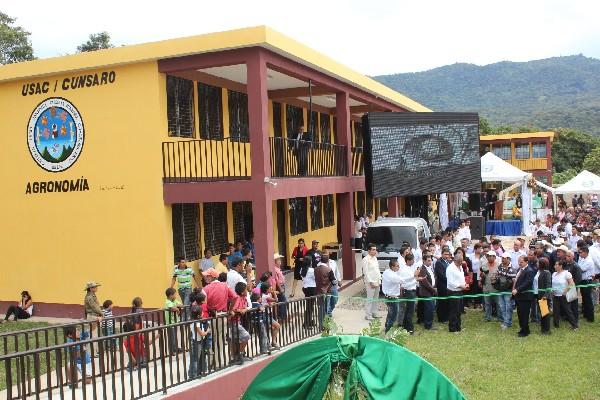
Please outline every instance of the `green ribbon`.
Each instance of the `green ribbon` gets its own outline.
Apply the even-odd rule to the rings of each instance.
[[[452,299],[471,298],[512,295],[512,291],[510,292],[495,292],[476,294],[472,294],[452,296],[440,296],[426,297],[404,298],[391,299],[385,298],[380,298],[350,297],[345,298],[347,299],[358,299],[369,302],[383,302],[387,303],[400,302],[411,302],[424,301],[443,300]],[[575,288],[590,287],[595,287],[600,286],[600,283],[591,283],[593,284],[576,285]],[[537,293],[548,292],[553,290],[551,287],[546,289],[539,289]],[[338,295],[326,294],[327,297],[341,297]],[[534,293],[534,290],[528,290],[524,292]]]

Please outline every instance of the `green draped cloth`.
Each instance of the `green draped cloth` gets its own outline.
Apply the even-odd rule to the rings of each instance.
[[[425,400],[440,399],[449,400],[466,398],[452,382],[431,364],[414,353],[400,346],[373,337],[353,335],[342,335],[322,338],[302,344],[283,353],[266,366],[255,378],[243,396],[242,400],[265,400],[269,399],[294,400],[321,400],[326,392],[332,372],[332,364],[339,362],[349,362],[350,366],[345,385],[345,399],[354,399],[353,389],[359,382],[365,388],[371,399],[420,399]]]

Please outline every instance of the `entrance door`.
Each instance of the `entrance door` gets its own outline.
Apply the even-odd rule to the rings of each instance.
[[[285,200],[281,199],[277,201],[277,222],[278,232],[277,245],[279,253],[284,256],[282,263],[282,267],[287,267],[289,258],[287,254],[287,247],[286,222],[286,214],[287,216]]]

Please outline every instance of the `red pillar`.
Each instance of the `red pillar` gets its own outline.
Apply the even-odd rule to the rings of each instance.
[[[353,233],[353,192],[347,192],[339,194],[340,221],[336,221],[340,224],[342,247],[343,280],[353,280],[356,275],[356,265],[354,252],[352,251],[351,240]],[[340,145],[346,146],[347,150],[346,158],[348,177],[352,176],[352,163],[351,142],[350,117],[349,96],[347,92],[338,92],[336,95],[336,108],[337,124],[336,128],[339,142]]]
[[[273,268],[274,242],[273,237],[272,198],[271,193],[272,185],[264,182],[266,177],[270,177],[270,161],[268,123],[267,68],[263,53],[259,48],[249,54],[246,64],[247,68],[247,84],[251,165],[252,176],[251,181],[255,191],[252,202],[254,244],[255,244],[256,273],[258,277],[264,272]]]
[[[388,217],[398,217],[399,215],[399,205],[398,198],[396,197],[391,197],[387,199],[388,205]]]

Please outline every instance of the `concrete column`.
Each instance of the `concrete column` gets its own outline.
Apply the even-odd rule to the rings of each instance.
[[[340,224],[342,247],[342,253],[343,267],[342,276],[344,280],[353,280],[356,275],[356,268],[355,255],[352,250],[351,239],[353,235],[353,192],[339,193],[340,221],[337,223]],[[352,164],[350,119],[349,94],[346,92],[338,92],[336,95],[336,108],[337,124],[336,128],[339,144],[346,146],[347,176],[352,176]]]
[[[254,240],[256,255],[256,272],[258,277],[264,272],[273,268],[274,243],[273,238],[272,198],[271,194],[272,185],[265,182],[265,178],[270,178],[270,162],[268,120],[267,69],[263,53],[259,48],[248,55],[246,64],[247,68],[247,84],[251,166],[251,180],[254,190],[252,202]]]

